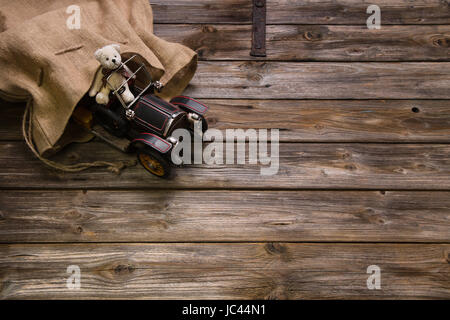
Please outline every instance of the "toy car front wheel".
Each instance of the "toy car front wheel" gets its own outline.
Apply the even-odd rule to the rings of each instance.
[[[159,177],[163,178],[167,178],[170,174],[171,168],[167,160],[165,160],[160,154],[148,148],[143,150],[139,150],[138,154],[138,158],[143,167],[148,171],[153,174]]]

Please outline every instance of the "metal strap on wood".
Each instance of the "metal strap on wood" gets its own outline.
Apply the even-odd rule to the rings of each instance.
[[[266,0],[253,0],[252,19],[253,24],[252,29],[252,46],[250,54],[251,56],[262,57],[266,57],[266,39],[265,41],[266,33]]]

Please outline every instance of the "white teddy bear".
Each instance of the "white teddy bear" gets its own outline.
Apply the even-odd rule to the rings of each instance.
[[[96,59],[100,62],[101,66],[96,74],[94,82],[89,92],[89,96],[92,97],[96,96],[96,103],[105,105],[108,104],[111,90],[115,90],[120,87],[125,80],[132,75],[132,73],[127,66],[125,66],[122,62],[120,54],[120,46],[117,44],[112,44],[97,50],[95,54]],[[134,96],[126,83],[119,92],[124,102],[127,103],[134,101]],[[105,80],[111,75],[108,82]]]

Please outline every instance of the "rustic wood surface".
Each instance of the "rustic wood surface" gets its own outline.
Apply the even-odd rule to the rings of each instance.
[[[264,60],[305,61],[450,61],[450,25],[416,26],[384,26],[380,29],[368,31],[366,26],[307,25],[269,25],[266,29],[266,37],[267,57],[260,59]],[[155,33],[159,36],[171,41],[182,43],[196,51],[200,60],[255,60],[249,54],[251,46],[251,25],[209,25],[194,24],[170,25],[160,24],[155,26]]]
[[[245,129],[257,128],[279,129],[280,141],[287,142],[425,142],[450,143],[450,102],[446,100],[334,100],[262,100],[220,99],[202,99],[210,108],[206,116],[211,127],[223,130],[240,128]],[[5,117],[0,117],[0,141],[22,140],[22,134],[19,128],[24,110],[24,104],[6,102],[1,105]],[[273,113],[276,108],[276,117]]]
[[[0,218],[0,242],[8,243],[33,242],[178,242],[195,241],[210,242],[281,241],[412,242],[446,242],[450,235],[450,192],[346,191],[233,191],[149,190],[130,191],[118,190],[49,190],[23,191],[4,191],[0,199],[2,210]]]
[[[190,165],[177,169],[171,179],[163,180],[146,173],[140,165],[128,168],[118,176],[106,170],[91,169],[78,173],[65,173],[51,170],[44,166],[36,159],[22,142],[0,142],[0,162],[4,164],[0,180],[0,188],[78,188],[82,189],[93,188],[198,188],[205,189],[210,188],[295,189],[373,189],[377,190],[408,189],[441,190],[450,188],[450,144],[351,144],[283,143],[279,144],[279,169],[276,176],[260,175],[261,168],[269,165],[234,164]],[[135,159],[135,155],[124,154],[101,142],[93,142],[83,145],[73,145],[54,159],[66,163],[75,163],[81,161],[93,161],[99,159],[110,161],[123,161]]]
[[[211,129],[280,129],[280,161],[278,175],[260,176],[261,165],[192,165],[177,169],[170,180],[164,181],[150,175],[139,165],[125,169],[118,175],[102,169],[70,174],[49,170],[33,156],[22,140],[20,125],[24,104],[0,102],[0,258],[0,299],[7,299],[99,299],[115,298],[184,299],[301,299],[308,298],[341,299],[431,298],[450,299],[450,9],[447,0],[380,0],[375,3],[381,7],[381,30],[368,30],[366,26],[368,2],[352,0],[267,0],[267,58],[250,57],[251,0],[152,0],[156,34],[165,39],[182,43],[197,51],[199,58],[198,71],[185,93],[200,99],[211,107],[207,115]],[[135,159],[135,155],[123,154],[98,141],[69,146],[53,159],[67,163],[96,160],[121,161]],[[67,268],[70,264],[81,267],[81,290],[66,289]],[[381,290],[368,290],[366,283],[370,264],[381,267]]]
[[[267,0],[267,24],[332,24],[355,25],[366,25],[366,21],[369,16],[366,12],[367,7],[373,2],[349,0]],[[198,23],[231,24],[251,24],[251,2],[246,0],[225,0],[221,1],[211,0],[200,0],[196,1],[186,0],[150,0],[154,14],[154,22],[159,23]],[[448,0],[417,0],[413,2],[406,0],[377,0],[376,4],[382,9],[382,24],[390,25],[405,24],[450,24],[450,13]]]
[[[215,244],[125,244],[3,245],[0,249],[0,264],[3,279],[0,298],[102,298],[167,299],[185,297],[192,299],[261,299],[348,298],[358,299],[377,298],[448,298],[450,291],[449,245],[385,244],[320,244],[268,243]],[[80,290],[66,290],[66,270],[69,265],[79,265],[82,274]],[[369,265],[378,265],[382,273],[382,290],[368,290],[366,283],[368,275],[366,271]]]
[[[364,63],[358,62],[352,63],[284,62],[243,61],[239,62],[203,61],[199,66],[196,74],[187,89],[185,94],[200,98],[219,98],[288,99],[450,99],[450,62],[426,63],[405,62],[393,63],[371,62]]]

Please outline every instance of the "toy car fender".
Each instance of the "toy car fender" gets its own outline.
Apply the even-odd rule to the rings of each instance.
[[[145,145],[149,147],[162,154],[167,154],[172,148],[172,144],[169,142],[151,133],[141,133],[135,137],[131,142],[132,147],[137,147],[140,143]]]
[[[205,105],[198,101],[190,97],[184,96],[177,96],[173,98],[172,98],[170,102],[171,104],[179,106],[182,109],[188,112],[193,112],[203,116],[209,108],[205,106]]]

